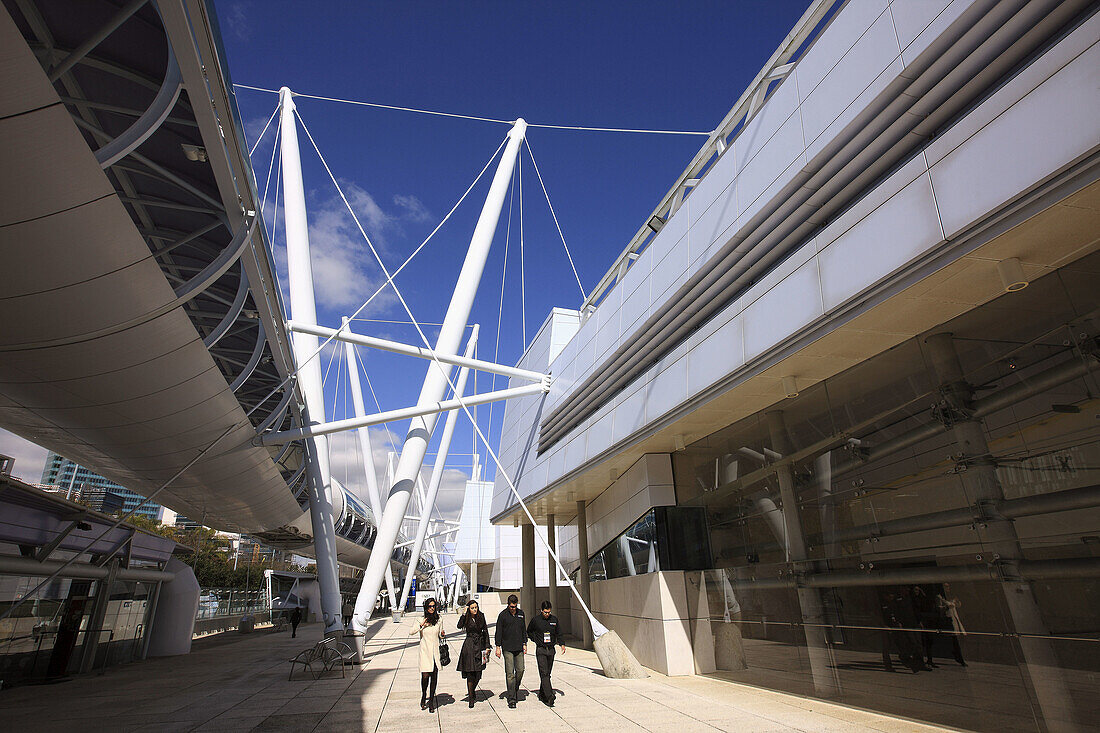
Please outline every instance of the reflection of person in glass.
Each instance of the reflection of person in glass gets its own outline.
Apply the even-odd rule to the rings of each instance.
[[[960,600],[952,594],[950,584],[946,582],[942,584],[942,591],[936,598],[937,607],[943,616],[944,620],[950,624],[944,623],[944,627],[954,632],[951,637],[953,645],[954,658],[962,666],[968,666],[962,657],[959,636],[967,634],[959,616]]]
[[[933,646],[936,636],[936,631],[941,628],[940,615],[935,599],[919,585],[914,585],[911,589],[912,602],[921,628],[920,637],[926,669],[930,670],[937,667],[933,660]]]
[[[917,643],[912,637],[913,632],[904,630],[914,628],[916,621],[908,594],[899,594],[887,591],[884,596],[880,607],[885,628],[882,633],[882,658],[885,670],[890,673],[894,671],[890,654],[891,645],[895,648],[902,663],[914,673],[918,673],[924,666],[923,658],[919,652]]]

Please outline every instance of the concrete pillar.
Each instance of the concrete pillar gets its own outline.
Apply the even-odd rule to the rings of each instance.
[[[1063,670],[1050,640],[1039,638],[1050,634],[1043,619],[1031,584],[1019,577],[1017,562],[1024,557],[1014,524],[987,508],[990,503],[1004,500],[1005,496],[996,473],[996,463],[991,454],[982,421],[971,416],[970,406],[974,398],[973,388],[966,379],[950,333],[939,333],[926,338],[927,352],[940,383],[940,390],[945,402],[944,414],[957,445],[960,463],[967,470],[957,472],[964,495],[984,518],[975,525],[983,546],[993,560],[998,560],[1004,581],[1001,586],[1016,633],[1027,634],[1018,640],[1023,656],[1023,666],[1031,682],[1048,731],[1056,732],[1078,730]]]
[[[471,598],[475,598],[477,592],[478,565],[476,561],[470,563],[470,571],[469,584],[470,588],[469,593]]]
[[[590,585],[589,581],[588,568],[589,551],[588,546],[586,508],[586,502],[580,499],[577,503],[577,517],[578,547],[580,562],[577,577],[577,588],[585,603],[591,605]],[[585,648],[591,648],[594,640],[591,624],[582,614],[581,631],[580,635]]]
[[[537,608],[535,586],[535,526],[531,524],[523,524],[521,537],[522,563],[522,586],[520,590],[520,606],[526,613],[528,620],[533,619]]]
[[[161,584],[154,613],[150,620],[150,628],[148,632],[147,655],[154,657],[188,654],[191,649],[194,626],[200,599],[200,587],[192,568],[173,556],[166,565],[166,570],[175,573],[174,580]]]
[[[552,556],[548,552],[548,596],[555,609],[555,614],[557,614],[558,601],[557,592],[557,582],[558,574],[555,561]],[[546,528],[548,545],[557,553],[555,519],[555,514],[548,514]]]

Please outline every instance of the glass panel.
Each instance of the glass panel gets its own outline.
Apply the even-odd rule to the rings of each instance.
[[[1048,277],[960,317],[935,334],[907,340],[752,417],[738,421],[672,455],[679,504],[703,512],[708,539],[711,567],[689,577],[703,585],[695,632],[712,634],[718,676],[967,729],[1004,731],[1083,730],[1100,718],[1100,435],[1099,323],[1076,314],[1097,312],[1100,289],[1063,288],[1058,276]],[[669,545],[692,545],[687,532]]]

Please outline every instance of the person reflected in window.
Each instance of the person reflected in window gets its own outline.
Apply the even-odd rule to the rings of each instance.
[[[954,658],[962,667],[968,666],[962,655],[959,636],[967,634],[958,613],[962,604],[958,598],[952,593],[950,583],[944,582],[942,586],[942,592],[936,596],[936,605],[942,615],[942,627],[953,632],[951,636],[953,647]]]

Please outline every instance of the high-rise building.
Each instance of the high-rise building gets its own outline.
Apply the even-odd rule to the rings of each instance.
[[[59,492],[64,492],[68,498],[81,500],[95,510],[108,513],[129,511],[140,505],[135,514],[158,522],[162,507],[154,502],[143,503],[145,497],[122,486],[50,450],[41,477],[41,484],[55,486]]]

